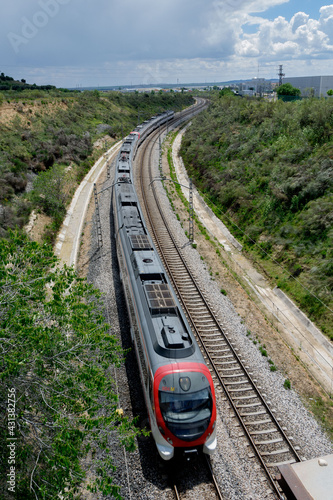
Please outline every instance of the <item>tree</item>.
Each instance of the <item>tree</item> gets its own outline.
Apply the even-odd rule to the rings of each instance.
[[[286,83],[284,84],[283,84],[276,89],[277,94],[280,96],[280,95],[295,96],[299,96],[302,94],[301,93],[300,89],[293,87],[290,83]]]
[[[228,87],[224,87],[219,93],[219,97],[228,96],[232,96],[230,95],[234,96],[234,92],[229,88]]]
[[[68,199],[68,192],[66,192],[66,186],[64,168],[58,165],[54,165],[53,168],[39,174],[34,183],[34,188],[32,192],[31,197],[35,203],[42,208],[47,215],[52,216],[57,220],[62,221],[63,218],[66,212],[66,203]]]
[[[8,458],[11,451],[7,445],[14,443],[15,498],[33,499],[58,498],[82,498],[81,486],[88,471],[96,479],[95,483],[85,487],[93,491],[101,491],[119,498],[118,489],[112,482],[113,465],[109,441],[111,435],[118,435],[120,443],[130,449],[134,447],[135,428],[126,418],[122,418],[117,411],[117,399],[113,385],[111,368],[120,364],[123,353],[100,312],[99,293],[83,279],[79,279],[72,268],[60,268],[50,246],[37,244],[18,232],[11,232],[8,240],[0,239],[0,334],[2,351],[0,369],[1,387],[0,448],[2,457],[0,490],[7,491]],[[96,450],[104,449],[104,458],[99,461],[93,457]],[[86,465],[83,470],[82,459]]]
[[[330,96],[332,96],[333,94],[333,90],[331,89],[327,91],[327,95]]]

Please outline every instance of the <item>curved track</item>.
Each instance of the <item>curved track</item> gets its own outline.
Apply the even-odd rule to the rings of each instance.
[[[211,369],[215,382],[221,385],[249,440],[278,498],[284,498],[274,476],[278,472],[277,465],[283,463],[293,463],[301,460],[298,451],[286,434],[265,398],[261,393],[256,380],[252,379],[249,369],[244,364],[231,344],[210,304],[201,291],[192,272],[186,262],[164,215],[159,202],[153,176],[152,167],[153,163],[152,156],[159,132],[155,132],[142,147],[137,160],[137,166],[141,192],[143,201],[141,201],[148,227],[186,314],[201,344],[208,365]]]

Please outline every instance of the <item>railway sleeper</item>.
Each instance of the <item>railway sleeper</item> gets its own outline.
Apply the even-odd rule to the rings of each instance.
[[[257,425],[272,424],[272,423],[271,419],[267,419],[265,420],[261,420],[257,421],[247,422],[246,425]]]
[[[278,429],[276,428],[269,428],[271,429],[256,431],[252,431],[250,432],[251,436],[261,435],[274,433],[278,432]]]
[[[208,348],[212,350],[211,354],[216,356],[217,353],[221,353],[222,355],[227,352],[228,352],[227,345],[220,342],[219,339],[211,339],[207,338],[205,334],[201,334],[202,338],[204,341],[206,346],[210,346]],[[230,350],[229,348],[229,352],[230,354]]]
[[[261,452],[260,454],[263,456],[271,456],[283,454],[287,453],[291,453],[290,452],[289,448],[285,448],[277,450],[276,450],[269,452]]]
[[[276,439],[261,441],[256,441],[255,444],[258,445],[262,445],[273,444],[281,442],[283,442],[283,440],[282,438],[278,438]]]
[[[214,342],[216,343],[217,341],[220,342],[220,346],[222,347],[226,347],[227,346],[227,342],[226,344],[223,339],[223,334],[222,336],[221,332],[211,334],[212,329],[210,328],[201,327],[200,329],[202,336],[204,336],[207,341]]]
[[[180,289],[182,289],[187,293],[185,294],[194,296],[195,298],[199,298],[201,299],[201,303],[203,302],[197,289],[190,280],[186,283],[182,280],[178,285]]]
[[[235,371],[239,369],[237,365],[236,367],[226,368],[223,369],[224,372],[229,371]],[[257,396],[250,396],[252,397],[250,398],[254,398]],[[246,399],[244,398],[237,398],[240,399]],[[248,400],[250,397],[247,397]]]
[[[236,365],[236,364],[238,365],[237,361],[234,359],[233,359],[229,361],[221,361],[221,360],[217,363],[213,362],[216,364],[225,366],[223,365]]]
[[[179,282],[175,280],[180,294],[183,302],[188,306],[191,304],[193,299],[196,294],[195,290],[191,288],[191,286],[183,282]]]
[[[236,402],[237,409],[252,408],[260,406],[262,406],[262,403],[260,402],[254,402],[256,403],[252,403],[244,405],[237,405],[237,404]]]
[[[214,324],[211,322],[206,321],[205,323],[201,322],[201,323],[196,319],[194,317],[193,321],[196,325],[199,331],[203,333],[204,333],[213,329],[214,328]]]
[[[230,354],[230,350],[229,348],[225,349],[221,349],[220,347],[225,347],[223,346],[216,346],[219,348],[215,350],[214,355],[215,356],[219,354],[220,353],[224,353],[229,352]],[[214,341],[209,342],[207,339],[207,344],[210,343],[214,342]],[[215,342],[214,344],[213,347],[215,346]]]
[[[246,387],[248,388],[234,389],[228,389],[229,394],[230,393],[245,392],[249,391],[253,391],[253,388],[251,387]]]
[[[296,462],[294,459],[292,459],[288,460],[274,463],[266,463],[265,465],[270,468],[277,467],[281,465],[292,464]]]
[[[199,305],[195,306],[191,304],[191,305],[188,306],[189,311],[190,310],[194,317],[197,316],[201,317],[202,315],[207,313],[207,307],[204,305]]]
[[[257,395],[250,395],[248,396],[242,396],[236,397],[236,399],[237,401],[242,400],[256,399],[257,397]]]
[[[203,327],[207,324],[206,328],[210,328],[211,330],[216,331],[216,324],[213,319],[209,316],[208,316],[205,310],[198,311],[198,307],[193,311],[189,308],[190,312],[191,310],[191,315],[195,321],[195,322],[199,324]],[[205,316],[205,317],[202,316],[206,315]]]
[[[190,287],[194,290],[196,290],[196,289],[193,285],[191,280],[186,277],[187,275],[187,273],[182,271],[179,267],[176,267],[175,270],[177,272],[176,281],[180,280],[181,278],[181,285],[186,287]]]
[[[243,372],[236,374],[235,373],[230,375],[225,375],[224,373],[222,374],[223,378],[227,378],[229,379],[234,378],[238,378],[244,376]],[[245,383],[245,381],[242,382]]]
[[[259,410],[261,411],[246,413],[240,413],[241,417],[247,417],[254,416],[263,415],[267,414],[266,410]]]
[[[242,381],[229,382],[228,380],[227,384],[229,387],[229,385],[231,386],[244,384],[248,384],[250,383],[246,380],[242,380]]]

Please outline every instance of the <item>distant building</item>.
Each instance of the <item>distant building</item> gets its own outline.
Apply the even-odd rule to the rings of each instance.
[[[283,83],[290,83],[292,86],[301,90],[301,96],[327,97],[327,91],[333,88],[333,76],[309,76],[307,77],[286,77],[283,79]]]
[[[253,78],[252,80],[240,83],[239,86],[239,90],[240,94],[245,95],[262,95],[266,93],[268,93],[272,91],[272,82],[267,80],[264,78]]]

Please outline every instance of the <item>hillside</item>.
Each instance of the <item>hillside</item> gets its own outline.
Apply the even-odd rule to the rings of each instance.
[[[138,123],[158,112],[168,109],[179,110],[192,103],[193,98],[187,94],[164,93],[122,94],[118,92],[101,93],[97,91],[71,92],[53,88],[46,90],[29,86],[20,91],[10,90],[0,92],[0,237],[6,236],[8,230],[26,224],[32,209],[38,208],[52,219],[46,238],[51,242],[63,219],[69,201],[77,185],[99,156],[114,142],[130,132]]]
[[[333,199],[332,189],[333,181],[333,103],[329,100],[307,100],[285,103],[243,99],[236,97],[221,97],[216,94],[208,111],[198,116],[187,131],[183,141],[181,152],[186,166],[199,189],[209,197],[216,213],[243,244],[245,250],[254,257],[271,281],[289,294],[329,337],[333,339],[332,291],[333,285],[333,251],[332,247]]]

